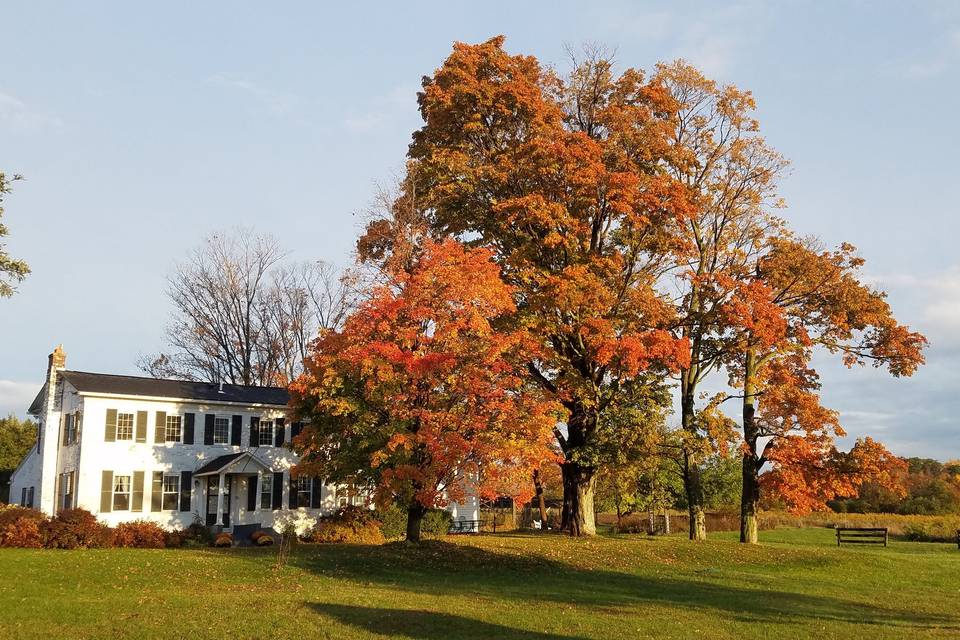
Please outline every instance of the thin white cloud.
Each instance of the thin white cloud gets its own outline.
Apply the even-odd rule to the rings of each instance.
[[[210,77],[209,81],[215,84],[242,92],[252,97],[275,116],[286,116],[291,114],[297,107],[299,103],[299,98],[292,94],[276,90],[254,80],[243,74],[225,72],[216,74]]]
[[[31,107],[11,94],[0,92],[0,126],[16,132],[33,132],[48,129],[58,129],[63,126],[63,122],[60,118]]]
[[[938,77],[956,67],[960,61],[960,28],[953,28],[913,55],[910,59],[900,63],[903,75],[912,79],[928,79]]]
[[[667,47],[664,60],[682,58],[698,67],[708,76],[721,77],[728,74],[736,64],[741,48],[752,35],[762,29],[767,14],[768,6],[750,1],[724,6],[716,5],[708,9],[688,7],[676,5],[669,10],[647,8],[642,5],[628,5],[622,12],[615,12],[605,9],[602,17],[608,21],[611,28],[632,38],[641,38]]]
[[[0,416],[5,416],[11,413],[20,416],[26,413],[26,412],[39,390],[39,386],[35,383],[25,383],[6,380],[0,380]]]
[[[405,116],[415,112],[417,107],[416,98],[418,87],[410,84],[401,84],[369,101],[365,108],[345,115],[342,121],[345,128],[356,133],[366,133],[380,130],[393,126]]]

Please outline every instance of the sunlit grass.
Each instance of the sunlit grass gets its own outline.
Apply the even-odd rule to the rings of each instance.
[[[893,542],[889,548],[836,547],[832,531],[825,529],[785,529],[764,533],[761,547],[737,545],[734,534],[717,534],[699,545],[678,537],[621,536],[579,540],[550,535],[507,535],[450,538],[415,548],[400,544],[373,547],[340,545],[299,547],[285,567],[277,569],[275,551],[259,549],[229,550],[0,550],[0,638],[408,638],[425,639],[468,638],[542,639],[631,638],[851,638],[960,637],[960,554],[955,545]]]

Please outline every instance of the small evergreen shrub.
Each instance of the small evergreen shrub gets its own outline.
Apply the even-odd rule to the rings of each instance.
[[[452,523],[452,514],[446,510],[440,509],[430,509],[424,516],[421,525],[421,534],[424,536],[438,538],[448,534]]]
[[[114,530],[114,545],[118,547],[143,548],[162,548],[166,547],[167,534],[165,530],[155,523],[143,520],[120,523]]]
[[[407,512],[396,504],[391,504],[381,509],[378,509],[375,513],[375,518],[381,522],[381,531],[385,539],[390,540],[402,539],[406,533]]]
[[[214,538],[212,531],[198,516],[194,520],[182,533],[182,544],[189,546],[209,546],[213,544]]]

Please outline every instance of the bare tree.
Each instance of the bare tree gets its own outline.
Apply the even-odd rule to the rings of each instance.
[[[169,278],[167,291],[174,308],[173,317],[166,330],[167,352],[141,358],[139,367],[152,376],[251,385],[285,385],[299,374],[308,343],[322,330],[336,328],[343,320],[352,305],[352,289],[330,264],[322,262],[286,264],[287,255],[274,237],[244,229],[238,229],[226,234],[211,234]]]

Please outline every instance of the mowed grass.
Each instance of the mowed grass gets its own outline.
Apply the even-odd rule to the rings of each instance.
[[[0,638],[359,638],[580,640],[590,638],[960,638],[960,554],[955,545],[893,542],[890,547],[836,547],[832,531],[824,529],[763,531],[763,545],[754,548],[738,545],[733,534],[714,534],[707,543],[691,543],[680,537],[619,536],[580,540],[551,535],[495,535],[452,537],[416,548],[401,544],[378,547],[339,545],[298,547],[285,567],[276,569],[276,550],[0,550]]]

